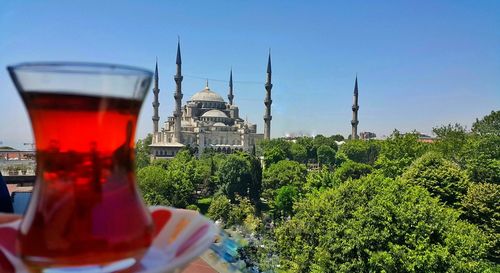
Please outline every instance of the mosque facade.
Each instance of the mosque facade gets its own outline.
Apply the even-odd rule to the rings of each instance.
[[[159,128],[159,106],[158,95],[160,91],[158,87],[159,80],[157,64],[155,71],[153,93],[155,97],[153,104],[154,114],[152,118],[153,122],[153,132],[151,148],[151,154],[153,158],[172,158],[182,149],[186,147],[194,148],[200,153],[209,148],[219,152],[230,153],[236,151],[245,151],[250,152],[254,149],[257,142],[265,138],[269,138],[270,124],[271,119],[270,112],[271,71],[270,55],[268,62],[266,89],[267,94],[264,103],[266,107],[266,112],[264,118],[266,129],[264,134],[257,132],[257,126],[241,118],[239,108],[234,103],[232,71],[230,72],[228,101],[210,88],[207,81],[205,88],[195,94],[182,106],[182,95],[182,65],[180,49],[180,45],[178,44],[176,61],[177,73],[174,77],[176,84],[176,90],[174,94],[175,104],[173,115],[167,118],[162,128]]]

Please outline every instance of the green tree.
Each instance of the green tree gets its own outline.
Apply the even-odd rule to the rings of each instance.
[[[377,158],[380,151],[380,146],[379,141],[373,140],[367,140],[369,141],[361,140],[350,140],[339,147],[339,152],[344,154],[351,160],[360,163],[368,164],[373,165]]]
[[[500,185],[487,183],[478,183],[476,184],[472,184],[468,189],[467,194],[462,201],[462,205],[464,212],[463,217],[472,223],[474,223],[489,234],[491,239],[492,247],[490,251],[490,259],[494,261],[500,261]]]
[[[338,150],[338,146],[335,141],[335,138],[333,137],[326,137],[322,135],[317,135],[314,137],[313,144],[316,149],[317,149],[323,145],[324,145],[328,146],[336,151]]]
[[[475,135],[468,138],[468,141],[464,149],[464,159],[467,172],[472,181],[477,182],[482,182],[500,184],[500,136],[492,135],[478,136],[480,135]]]
[[[249,199],[244,197],[236,196],[233,204],[226,196],[221,194],[216,196],[212,201],[208,210],[207,215],[210,218],[214,220],[219,220],[223,221],[225,227],[236,225],[243,225],[247,228],[254,231],[259,224],[259,220],[255,216],[255,210],[254,206],[250,203]]]
[[[190,204],[195,202],[194,196],[195,190],[195,185],[193,182],[194,169],[188,167],[183,169],[181,168],[171,168],[167,171],[168,177],[171,187],[166,198],[170,201],[171,205],[175,207],[184,208]]]
[[[277,247],[280,253],[280,267],[285,272],[326,272],[484,272],[489,269],[493,272],[493,266],[485,259],[488,246],[487,237],[474,225],[458,220],[459,213],[453,209],[444,207],[423,188],[410,185],[401,179],[395,180],[384,178],[380,175],[372,175],[356,180],[350,180],[336,188],[314,193],[294,204],[294,216],[276,229]]]
[[[169,159],[160,158],[158,159],[154,159],[151,163],[152,166],[157,166],[162,168],[166,170],[167,170],[169,165],[170,161]]]
[[[138,185],[143,195],[144,201],[149,205],[164,205],[169,206],[171,204],[167,197],[172,189],[168,179],[168,175],[167,171],[160,167],[156,166],[147,166],[140,169],[137,174],[137,179]]]
[[[226,155],[221,153],[208,153],[206,154],[202,154],[197,161],[196,166],[197,170],[195,171],[201,176],[201,181],[197,188],[198,192],[200,192],[202,196],[206,197],[211,196],[216,193],[219,188],[218,176],[217,176],[219,168]]]
[[[271,165],[283,160],[287,159],[287,155],[286,151],[279,147],[273,147],[264,151],[264,163],[266,168],[270,167]]]
[[[297,187],[297,189],[301,190],[306,181],[307,170],[305,165],[299,163],[294,161],[282,160],[277,163],[272,165],[268,168],[264,170],[262,183],[263,189],[263,197],[270,201],[274,200],[275,192],[277,189],[288,185]]]
[[[137,140],[135,148],[135,152],[136,158],[135,157],[136,165],[136,169],[140,169],[149,165],[150,163],[150,150],[149,146],[152,142],[152,134],[147,134],[146,138]]]
[[[437,139],[433,145],[432,149],[440,153],[445,157],[454,161],[459,164],[463,165],[462,159],[462,153],[464,145],[467,143],[467,129],[458,123],[453,125],[451,124],[445,126],[437,127],[433,128],[433,132],[437,137]]]
[[[272,139],[270,140],[263,140],[258,143],[258,147],[257,154],[260,156],[265,156],[266,151],[268,151],[274,148],[276,148],[284,152],[285,156],[285,158],[291,158],[290,151],[291,142],[288,141],[284,139]]]
[[[305,192],[311,192],[315,190],[325,189],[333,187],[337,185],[336,181],[334,177],[334,173],[330,171],[328,167],[324,166],[319,170],[309,171],[307,175],[306,182],[304,189]]]
[[[231,201],[235,201],[236,195],[245,196],[249,196],[249,187],[252,182],[252,174],[248,162],[241,156],[237,154],[230,154],[222,163],[219,170],[218,175],[218,180],[223,193],[226,194]]]
[[[307,154],[307,159],[312,161],[317,159],[316,148],[314,145],[314,138],[305,136],[304,136],[296,139],[296,144],[300,145],[306,148]]]
[[[402,177],[410,183],[421,186],[425,188],[434,196],[438,198],[447,205],[457,207],[460,201],[465,194],[469,183],[465,172],[461,170],[457,164],[443,158],[440,154],[429,152],[418,159],[406,170]]]
[[[484,136],[485,135],[493,135],[500,136],[500,110],[498,111],[493,111],[488,115],[487,115],[480,120],[476,119],[472,126],[472,132],[476,134]]]
[[[292,159],[300,163],[307,163],[308,157],[308,152],[305,146],[302,145],[297,143],[292,143],[290,147],[290,151]]]
[[[332,135],[331,138],[336,141],[343,141],[345,140],[344,136],[343,136],[339,134],[335,134],[337,135]]]
[[[195,200],[194,195],[196,187],[201,183],[202,179],[201,175],[197,172],[196,163],[196,159],[186,149],[178,153],[174,158],[169,161],[167,171],[166,169],[167,181],[169,187],[167,192],[161,193],[164,197],[172,206],[177,207],[184,208],[190,204],[194,204]]]
[[[379,156],[375,163],[376,168],[386,177],[394,178],[402,174],[411,164],[415,159],[423,155],[428,149],[428,145],[418,141],[418,133],[414,132],[412,133],[402,134],[395,130],[391,136],[381,143],[381,148]]]
[[[317,151],[318,163],[326,165],[330,165],[330,166],[335,164],[335,158],[336,152],[334,149],[327,145],[323,144],[317,148]]]
[[[294,186],[283,186],[276,191],[276,195],[274,201],[274,207],[277,213],[277,215],[284,216],[284,217],[289,216],[293,214],[293,204],[294,202],[297,198],[299,194],[298,189]]]
[[[232,207],[230,201],[226,196],[221,194],[214,197],[214,198],[210,204],[209,209],[208,207],[207,217],[215,221],[217,220],[221,220],[226,223],[227,221]]]
[[[248,195],[251,202],[253,204],[258,208],[260,207],[260,197],[262,189],[262,167],[259,158],[253,155],[246,153],[242,153],[241,155],[247,162],[249,168],[250,178],[248,187]]]
[[[369,165],[348,160],[348,161],[344,162],[340,167],[335,170],[334,174],[334,178],[337,182],[344,182],[349,179],[358,179],[372,172],[373,168]]]
[[[195,211],[199,212],[200,210],[200,209],[197,205],[193,204],[189,205],[186,207],[186,209]]]
[[[228,225],[244,225],[246,219],[249,225],[255,225],[254,220],[255,210],[254,206],[251,203],[248,198],[237,196],[234,204],[231,205],[231,209],[229,213],[228,220]],[[250,227],[251,229],[256,227]]]

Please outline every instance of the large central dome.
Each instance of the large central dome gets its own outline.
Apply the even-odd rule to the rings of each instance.
[[[196,93],[191,97],[191,101],[203,101],[220,102],[224,102],[224,100],[221,96],[214,92],[210,90],[208,86],[204,89]]]

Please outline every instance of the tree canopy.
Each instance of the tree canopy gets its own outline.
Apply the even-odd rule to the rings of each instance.
[[[286,272],[482,272],[493,267],[485,258],[488,248],[488,238],[475,226],[458,219],[459,213],[452,209],[443,207],[423,188],[410,185],[401,179],[391,180],[378,175],[372,175],[358,180],[349,180],[338,187],[313,194],[294,205],[295,215],[276,230],[277,246],[282,256],[280,265]]]
[[[380,142],[375,140],[367,140],[369,141],[361,140],[349,140],[340,147],[339,152],[344,154],[349,159],[356,162],[361,163],[373,165],[377,158],[380,151]]]
[[[372,172],[373,168],[370,165],[361,163],[355,162],[351,160],[348,160],[345,162],[338,168],[334,171],[334,177],[337,181],[342,182],[344,182],[349,179],[358,179]]]
[[[481,135],[493,135],[500,136],[500,110],[496,111],[492,111],[489,115],[484,116],[481,120],[477,119],[476,120],[473,124],[472,127],[472,132]]]
[[[148,166],[150,163],[150,150],[149,146],[152,142],[152,134],[148,134],[145,139],[140,139],[136,142],[135,149],[135,154],[136,168],[139,169]]]
[[[317,148],[317,153],[318,163],[326,165],[333,165],[335,164],[336,152],[334,149],[327,145],[323,144]]]
[[[393,134],[382,143],[380,153],[375,163],[375,165],[379,171],[387,177],[394,178],[401,175],[411,164],[414,160],[422,155],[427,151],[429,146],[426,143],[418,142],[418,133],[414,132],[412,133],[402,134],[396,130]]]
[[[432,195],[439,198],[443,202],[451,206],[457,206],[466,192],[469,184],[466,173],[460,169],[458,165],[450,161],[445,159],[440,155],[434,152],[430,152],[415,160],[412,164],[403,174],[403,178],[407,180],[408,183],[421,186],[427,189],[430,193]]]
[[[277,163],[272,165],[264,171],[262,184],[263,188],[263,196],[269,200],[274,200],[275,190],[284,186],[294,186],[300,190],[306,182],[306,178],[307,172],[305,165],[299,163],[294,161],[286,160],[282,160]]]
[[[293,205],[294,201],[298,198],[299,194],[298,189],[294,186],[283,186],[276,191],[276,197],[275,195],[274,205],[275,209],[279,215],[283,216],[287,216],[292,215],[293,211]]]
[[[231,154],[223,161],[220,167],[218,174],[219,179],[220,187],[225,195],[226,194],[231,201],[235,200],[236,195],[245,196],[249,196],[249,187],[251,183],[252,177],[250,167],[245,159],[239,155]]]

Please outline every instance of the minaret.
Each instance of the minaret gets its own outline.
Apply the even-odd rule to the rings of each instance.
[[[158,133],[158,123],[160,118],[159,115],[159,105],[160,105],[158,96],[160,91],[159,86],[158,64],[158,62],[156,59],[156,64],[154,78],[154,86],[153,90],[154,98],[154,102],[152,103],[154,110],[154,115],[152,116],[153,124],[153,132],[154,134]]]
[[[181,85],[183,78],[181,71],[182,61],[181,63],[180,40],[178,40],[177,55],[176,60],[177,72],[174,78],[176,85],[176,91],[174,96],[176,103],[176,107],[174,113],[174,141],[181,143],[181,119],[182,115],[181,108],[182,97],[183,99],[182,89]]]
[[[234,99],[233,90],[233,84],[232,71],[232,67],[230,71],[229,88],[229,92],[228,97],[229,101],[229,105],[233,105],[233,97]]]
[[[359,124],[358,117],[358,112],[359,108],[358,101],[358,87],[357,74],[356,77],[354,90],[353,103],[352,108],[353,114],[353,118],[351,121],[352,128],[351,139],[357,139],[359,138],[357,132],[357,125]]]
[[[271,55],[269,51],[267,70],[267,79],[265,85],[266,92],[266,96],[264,102],[266,109],[264,117],[265,126],[264,129],[264,139],[270,140],[271,122],[272,118],[271,113],[271,106],[272,102],[271,95],[271,90],[273,86],[271,82],[272,78],[271,61]]]

